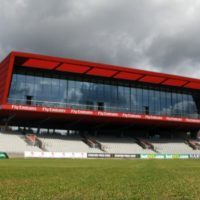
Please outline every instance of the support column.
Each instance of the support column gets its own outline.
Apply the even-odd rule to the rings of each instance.
[[[37,135],[41,134],[40,133],[40,127],[38,127],[37,130]]]

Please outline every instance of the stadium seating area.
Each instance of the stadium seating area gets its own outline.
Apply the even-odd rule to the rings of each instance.
[[[200,145],[198,141],[194,140],[189,140],[187,141],[189,145],[189,146],[196,150],[200,150]]]
[[[97,153],[102,153],[102,151],[96,148],[91,148],[83,142],[81,137],[79,135],[76,135],[72,136],[40,136],[39,138],[42,142],[44,147],[47,151],[56,152],[80,152]]]
[[[9,153],[23,153],[25,151],[41,151],[41,149],[36,146],[33,146],[26,143],[24,139],[25,139],[23,135],[17,134],[0,133],[0,151],[6,152]]]
[[[153,145],[155,150],[160,153],[162,153],[167,154],[165,153],[172,154],[177,154],[175,153],[184,154],[191,154],[200,153],[200,151],[199,150],[195,150],[188,145],[185,140],[177,140],[158,139],[154,140],[149,140]]]
[[[195,140],[190,140],[160,139],[136,139],[128,137],[104,136],[89,136],[89,135],[82,137],[76,134],[74,135],[63,136],[58,134],[52,135],[43,135],[35,136],[35,140],[37,140],[37,143],[32,144],[27,140],[27,136],[17,133],[0,133],[0,151],[10,153],[22,153],[26,151],[35,152],[41,152],[45,151],[50,152],[68,152],[91,153],[98,153],[121,154],[153,154],[157,153],[168,154],[200,154],[200,149],[195,147],[194,145],[199,146],[199,142]],[[30,137],[31,135],[27,135]]]
[[[146,153],[144,154],[151,153],[155,153],[155,152],[149,149],[143,149],[142,147],[138,145],[134,139],[130,138],[117,138],[113,136],[114,137],[99,137],[101,136],[94,138],[101,143],[102,147],[106,152],[111,153],[123,153],[141,154]]]

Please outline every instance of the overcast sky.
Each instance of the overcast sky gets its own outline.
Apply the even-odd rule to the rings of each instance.
[[[136,68],[164,72],[200,78],[200,0],[94,0],[0,0],[0,60],[11,51],[24,51],[85,60],[124,66],[134,67]]]

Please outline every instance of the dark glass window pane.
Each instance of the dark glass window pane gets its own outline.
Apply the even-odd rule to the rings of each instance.
[[[137,88],[137,111],[138,109],[137,113],[144,113],[143,104],[143,98],[141,97],[143,97],[142,93],[142,89],[141,88]]]
[[[171,116],[172,114],[172,93],[170,92],[166,92],[166,115],[167,115]]]
[[[25,98],[26,100],[25,96],[26,92],[26,76],[23,74],[18,74],[16,75],[17,81],[15,90],[16,94],[16,99],[18,103],[22,103],[23,105],[25,102]]]
[[[167,110],[166,101],[166,92],[165,91],[161,91],[160,94],[160,103],[161,109],[160,114],[162,115],[166,115],[167,111],[166,108]]]
[[[161,110],[160,105],[160,91],[155,91],[154,93],[155,107],[155,113],[156,115],[160,115]]]
[[[154,90],[150,90],[149,93],[149,113],[153,115],[154,113],[155,115],[155,91]]]
[[[11,85],[9,93],[9,98],[12,99],[16,99],[17,97],[16,93],[17,91],[16,92],[17,80],[17,76],[18,75],[14,74],[13,73]]]
[[[65,77],[61,77],[60,82],[59,93],[58,98],[59,98],[62,105],[65,106],[65,103],[67,103],[67,79],[66,81]]]
[[[136,113],[137,111],[137,99],[136,88],[131,88],[131,112]]]

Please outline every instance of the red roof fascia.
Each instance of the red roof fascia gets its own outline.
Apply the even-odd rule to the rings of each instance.
[[[167,80],[162,83],[162,84],[172,86],[182,87],[183,85],[187,83],[187,80],[183,80],[173,79],[167,79]]]
[[[199,89],[200,91],[200,83],[192,82],[191,82],[187,84],[183,87],[194,89]]]
[[[166,79],[162,77],[151,76],[147,75],[148,76],[145,76],[141,79],[139,81],[151,83],[157,83],[158,84],[164,81]]]
[[[61,64],[60,66],[56,68],[56,70],[61,71],[76,73],[85,73],[88,69],[89,71],[90,67],[78,65],[68,64]]]
[[[94,66],[94,68],[88,71],[87,73],[88,75],[92,75],[106,77],[110,77],[117,73],[117,71],[108,69],[96,68]]]
[[[77,66],[84,66],[92,68],[92,69],[87,72],[87,74],[98,76],[111,77],[121,79],[134,80],[138,80],[142,82],[157,83],[161,83],[164,85],[168,85],[180,87],[185,87],[195,89],[200,89],[198,84],[200,84],[200,80],[199,79],[191,78],[180,76],[161,73],[156,72],[152,72],[138,69],[128,68],[117,66],[110,65],[106,64],[101,64],[90,62],[77,60],[62,58],[36,54],[19,52],[12,52],[12,54],[16,57],[21,57],[29,59],[35,59],[59,63],[61,63],[57,65],[59,66],[63,64],[69,64]],[[76,73],[85,73],[85,71],[81,69],[82,70],[78,69]],[[136,74],[141,75],[140,80],[134,77],[138,75]],[[58,70],[60,69],[58,66]],[[166,81],[162,80],[166,79]]]
[[[27,59],[22,65],[22,66],[31,67],[37,68],[48,69],[53,69],[60,64],[59,63],[59,62],[50,61],[37,59]]]
[[[113,77],[119,79],[133,80],[137,80],[143,76],[142,74],[131,73],[125,72],[121,72],[117,74]]]

